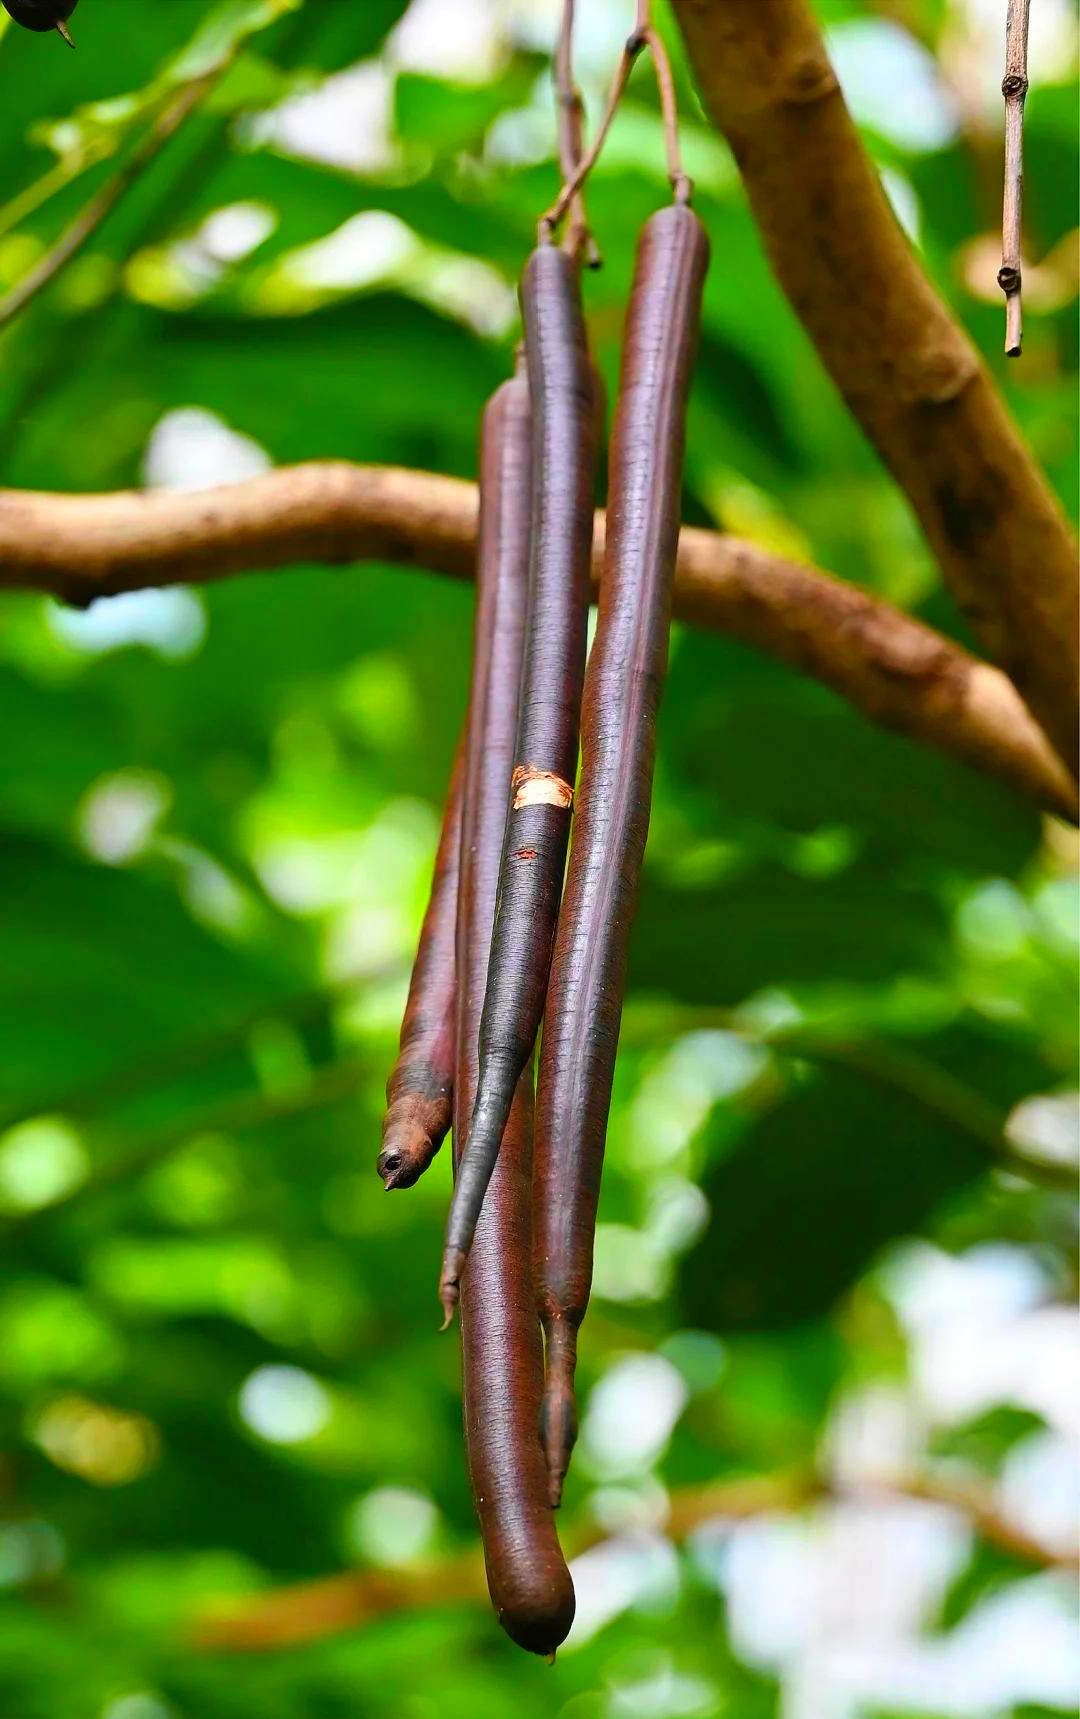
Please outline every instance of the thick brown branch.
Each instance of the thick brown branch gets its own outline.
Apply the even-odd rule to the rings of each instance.
[[[347,563],[370,559],[421,567],[465,579],[472,578],[476,525],[476,486],[462,481],[403,469],[328,463],[294,466],[239,484],[191,494],[135,492],[82,496],[0,490],[0,588],[31,587],[83,605],[102,595],[179,582],[206,582],[244,571],[314,562]],[[1077,788],[1007,679],[919,622],[851,585],[737,539],[686,527],[681,536],[675,591],[675,614],[692,625],[738,637],[830,686],[873,720],[996,776],[1066,819],[1077,821]],[[604,542],[603,516],[597,516],[593,574],[599,574]]]
[[[849,407],[911,501],[957,600],[978,636],[1014,681],[1075,775],[1078,756],[1078,621],[1076,552],[1061,512],[973,348],[933,289],[900,229],[848,113],[807,0],[674,0],[706,108],[732,147],[774,270]]]
[[[360,1626],[386,1614],[447,1604],[478,1603],[486,1597],[482,1557],[478,1549],[412,1570],[347,1572],[261,1595],[202,1616],[196,1627],[195,1644],[201,1650],[233,1652],[281,1650]],[[831,1488],[811,1471],[794,1470],[724,1481],[673,1493],[664,1531],[677,1545],[709,1521],[732,1523],[768,1513],[796,1511],[824,1496],[856,1497],[868,1503],[900,1497],[938,1502],[966,1516],[981,1539],[998,1546],[1020,1562],[1045,1567],[1075,1568],[1075,1558],[1033,1540],[1000,1514],[992,1496],[973,1484],[961,1486],[929,1476],[882,1481],[851,1494]],[[576,1557],[605,1538],[593,1530],[571,1536],[571,1551]]]

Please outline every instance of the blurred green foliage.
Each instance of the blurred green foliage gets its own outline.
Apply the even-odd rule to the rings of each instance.
[[[5,596],[0,640],[0,1029],[0,1224],[0,1719],[311,1719],[506,1715],[774,1715],[780,1672],[740,1658],[706,1563],[683,1557],[547,1673],[517,1656],[484,1610],[447,1601],[286,1652],[239,1658],[192,1649],[191,1622],[209,1605],[344,1568],[447,1555],[475,1535],[460,1446],[457,1352],[435,1336],[435,1283],[448,1154],[412,1193],[385,1200],[374,1172],[379,1120],[469,670],[471,593],[425,574],[368,566],[343,572],[308,568],[65,613],[44,598]],[[1052,1295],[1075,1281],[1069,1200],[993,1172],[971,1126],[828,1055],[850,1043],[892,1047],[903,1067],[944,1071],[984,1120],[1075,1081],[1075,843],[998,785],[871,727],[823,689],[733,643],[676,632],[610,1134],[594,1303],[580,1358],[585,1392],[636,1353],[665,1357],[687,1400],[659,1447],[620,1471],[587,1438],[567,1496],[568,1521],[604,1520],[612,1500],[812,1462],[845,1391],[904,1373],[905,1337],[879,1271],[908,1237],[956,1251],[1005,1242],[1036,1260]],[[0,454],[5,485],[89,491],[178,476],[176,448],[200,447],[202,482],[249,462],[344,457],[471,475],[480,408],[511,362],[514,280],[555,184],[544,36],[510,30],[484,75],[454,82],[387,49],[404,0],[84,0],[75,55],[11,28],[0,41],[0,286],[11,285],[64,227],[178,80],[235,41],[232,69],[74,265],[3,339]],[[808,558],[962,633],[909,513],[843,409],[769,274],[727,150],[706,128],[681,65],[687,155],[715,252],[688,438],[686,515]],[[915,150],[868,122],[866,134],[939,286],[984,352],[1067,505],[1076,507],[1075,302],[1068,286],[1031,292],[1021,365],[1000,359],[1002,307],[971,261],[999,219],[999,137],[954,93],[959,120],[946,141]],[[588,195],[606,266],[585,288],[593,344],[612,398],[637,227],[666,192],[654,87],[642,69]],[[1075,104],[1068,86],[1035,82],[1028,105],[1028,249],[1048,273],[1076,217]],[[995,1418],[944,1430],[930,1454],[990,1475],[1042,1419],[1006,1402]],[[822,11],[837,31],[896,12],[957,77],[959,7],[831,4]],[[319,159],[262,111],[333,90],[341,159]],[[936,1621],[950,1626],[1025,1570],[981,1546]],[[582,65],[590,111],[625,22],[613,4]],[[352,221],[350,266],[309,251]],[[805,1040],[797,1057],[771,1035],[795,1024]]]

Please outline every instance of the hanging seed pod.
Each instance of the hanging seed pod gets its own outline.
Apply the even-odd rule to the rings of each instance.
[[[538,1432],[542,1374],[540,1333],[530,1279],[531,1217],[532,1067],[518,1081],[496,1166],[461,1286],[464,1416],[470,1482],[482,1532],[489,1589],[498,1618],[511,1638],[528,1651],[550,1655],[565,1637],[574,1614],[573,1586],[555,1532]],[[454,1139],[457,1158],[464,1147],[477,1078],[477,1036],[483,1000],[505,820],[505,787],[513,756],[524,629],[529,537],[530,427],[527,383],[521,374],[498,390],[484,415],[481,449],[481,498],[475,655],[466,748],[457,926],[458,1020]]]
[[[399,1055],[387,1083],[387,1108],[377,1169],[387,1190],[411,1187],[429,1166],[450,1127],[455,1053],[455,972],[454,949],[461,827],[462,763],[460,750],[455,762],[436,860],[430,898],[421,933],[401,1031]]]
[[[558,1504],[576,1433],[574,1392],[577,1334],[589,1297],[597,1204],[625,977],[626,955],[649,819],[657,710],[666,673],[671,596],[679,530],[686,405],[709,251],[703,227],[688,206],[672,205],[652,216],[641,234],[628,315],[610,456],[607,533],[597,629],[586,676],[582,712],[582,770],[573,843],[551,972],[538,1081],[534,1194],[534,1283],[546,1340],[546,1378],[541,1430],[549,1467],[552,1503]]]
[[[593,390],[576,265],[554,245],[540,245],[526,263],[522,291],[533,427],[531,534],[528,612],[518,732],[479,1042],[477,1097],[447,1225],[440,1294],[447,1322],[452,1317],[460,1279],[519,1077],[533,1050],[543,1009],[563,878],[575,773],[588,606],[595,444]]]

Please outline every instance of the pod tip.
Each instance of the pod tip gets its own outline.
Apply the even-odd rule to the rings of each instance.
[[[459,1268],[452,1254],[444,1263],[439,1285],[439,1298],[443,1308],[444,1318],[441,1331],[447,1330],[453,1322],[454,1313],[459,1301]]]
[[[397,1174],[402,1166],[402,1157],[394,1148],[386,1148],[381,1151],[376,1164],[377,1172],[382,1180],[386,1191],[393,1189],[397,1185]]]
[[[70,48],[75,49],[76,45],[67,25],[63,20],[56,23],[56,30],[66,42]]]
[[[383,1182],[386,1191],[411,1186],[417,1180],[420,1170],[407,1152],[396,1146],[389,1146],[382,1150],[377,1161],[377,1171]]]
[[[441,1138],[427,1112],[431,1107],[423,1107],[411,1097],[397,1099],[388,1112],[383,1127],[383,1141],[376,1168],[387,1190],[412,1187],[431,1163],[437,1151]]]
[[[540,1436],[548,1471],[548,1494],[552,1510],[561,1507],[564,1483],[578,1431],[575,1397],[573,1387],[573,1358],[565,1352],[556,1354],[549,1345],[548,1370],[540,1420]]]

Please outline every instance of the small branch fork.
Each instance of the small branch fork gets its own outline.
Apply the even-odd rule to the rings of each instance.
[[[560,170],[564,183],[573,177],[583,153],[584,110],[581,95],[573,77],[572,42],[574,15],[574,0],[564,0],[562,19],[556,51],[554,69]],[[598,268],[602,261],[599,250],[589,230],[583,195],[579,191],[572,200],[563,247],[577,260],[583,259],[589,268]]]
[[[1022,297],[1021,230],[1023,163],[1023,125],[1025,100],[1028,88],[1027,64],[1030,0],[1007,0],[1005,73],[1002,84],[1005,107],[1005,160],[1002,261],[997,278],[1006,300],[1005,354],[1011,357],[1019,357],[1022,349]]]
[[[669,178],[676,202],[689,203],[693,183],[683,170],[678,131],[678,116],[671,63],[661,37],[652,25],[650,0],[637,0],[635,25],[621,52],[602,119],[592,145],[578,160],[575,170],[568,176],[565,157],[560,153],[564,183],[558,199],[541,218],[539,225],[539,242],[550,242],[554,231],[576,199],[600,155],[637,58],[647,48],[651,53],[660,96]],[[568,34],[567,13],[572,12],[572,0],[567,0],[560,42],[560,56]]]

